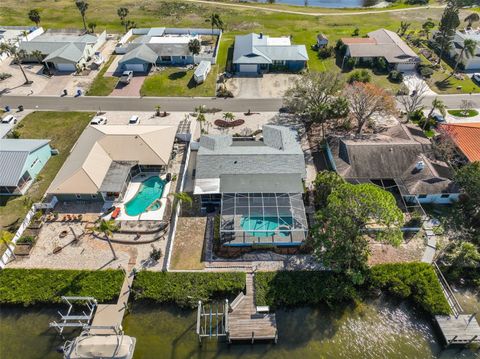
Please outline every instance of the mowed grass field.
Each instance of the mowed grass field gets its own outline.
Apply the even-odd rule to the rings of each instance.
[[[225,31],[221,43],[218,62],[220,72],[225,68],[229,48],[233,43],[235,35],[253,32],[260,32],[273,36],[282,36],[291,35],[294,43],[306,45],[310,59],[309,64],[310,69],[316,71],[339,70],[332,60],[318,60],[317,53],[310,48],[315,43],[317,33],[322,32],[328,36],[332,45],[341,37],[349,37],[358,26],[361,37],[374,30],[383,27],[394,31],[398,29],[401,21],[411,22],[411,28],[420,28],[422,23],[428,18],[439,21],[442,9],[434,8],[391,13],[379,12],[375,14],[335,16],[331,15],[317,16],[290,14],[245,8],[223,6],[216,4],[203,4],[177,0],[140,0],[133,2],[129,0],[90,0],[86,18],[87,23],[92,22],[97,23],[96,32],[105,30],[111,33],[123,33],[123,28],[117,15],[117,8],[124,6],[130,10],[129,18],[135,22],[138,27],[210,27],[204,20],[212,13],[219,13],[225,24]],[[0,5],[0,23],[6,25],[32,25],[27,16],[28,11],[33,8],[40,9],[41,25],[45,28],[83,28],[82,20],[73,0],[1,0]],[[330,10],[314,8],[276,6],[274,7],[300,11],[329,13]],[[335,9],[335,13],[352,11],[352,9]],[[462,10],[461,19],[469,12]]]
[[[0,196],[0,229],[9,229],[13,230],[19,225],[23,218],[30,208],[32,202],[38,202],[43,196],[48,187],[68,156],[71,149],[93,115],[93,113],[79,112],[35,112],[26,116],[16,127],[21,139],[51,139],[50,146],[59,150],[59,154],[50,158],[40,173],[37,179],[24,196],[13,196],[9,197],[5,196]]]

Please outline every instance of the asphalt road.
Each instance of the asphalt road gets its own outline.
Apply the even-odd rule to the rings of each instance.
[[[25,109],[49,110],[62,111],[154,111],[157,105],[161,106],[162,110],[169,111],[190,112],[200,105],[204,105],[209,108],[216,108],[222,111],[237,112],[245,112],[249,110],[257,112],[276,112],[282,105],[282,99],[278,98],[267,98],[243,99],[231,98],[227,99],[215,98],[185,98],[145,97],[141,98],[127,97],[90,97],[84,96],[76,98],[72,97],[38,96],[13,96],[5,95],[0,97],[0,106],[4,107],[7,105],[14,109],[19,105],[23,105]],[[432,100],[436,97],[440,98],[448,108],[459,108],[463,99],[472,101],[474,108],[480,108],[480,94],[467,95],[447,95],[429,96],[424,99],[424,104],[427,108],[431,105]]]

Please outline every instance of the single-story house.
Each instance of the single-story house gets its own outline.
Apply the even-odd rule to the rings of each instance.
[[[399,125],[391,128],[383,133],[360,138],[340,137],[331,136],[328,140],[327,156],[331,167],[341,176],[348,181],[354,183],[373,183],[386,188],[397,188],[399,194],[406,203],[437,203],[446,204],[458,200],[459,190],[452,180],[452,172],[446,163],[430,159],[431,144],[429,140],[421,136],[421,131],[411,126]]]
[[[5,43],[19,47],[18,46],[21,41],[30,41],[30,40],[44,32],[43,28],[39,27],[39,28],[28,26],[0,26],[0,44]],[[0,53],[0,62],[8,57],[7,53]]]
[[[0,139],[0,195],[23,195],[34,182],[37,176],[51,156],[51,149],[49,144],[50,140],[38,139]]]
[[[151,66],[173,65],[177,65],[181,66],[198,63],[201,61],[208,61],[213,64],[216,62],[217,50],[222,30],[200,29],[151,28],[146,29],[132,29],[124,37],[114,51],[118,54],[123,54],[123,56],[119,61],[120,70],[131,70],[137,72],[148,72]],[[194,56],[189,47],[189,42],[197,39],[200,43],[200,53]],[[129,41],[132,36],[136,36],[133,40]]]
[[[171,153],[177,129],[175,126],[168,126],[140,125],[136,126],[120,125],[100,125],[96,126],[88,126],[78,139],[72,151],[47,190],[48,195],[57,197],[59,201],[107,201],[122,200],[131,178],[143,172],[157,172],[161,173],[166,170],[171,157]]]
[[[450,49],[450,56],[455,58],[462,52],[464,42],[466,39],[470,39],[476,41],[477,45],[475,51],[475,55],[468,58],[464,57],[461,61],[466,71],[473,71],[480,70],[480,29],[467,29],[463,30],[457,30],[453,38],[453,45]]]
[[[278,69],[285,69],[289,71],[299,71],[305,68],[308,60],[309,59],[305,45],[292,45],[290,37],[271,37],[267,35],[251,33],[246,35],[239,35],[235,37],[233,60],[234,72],[246,74],[251,74],[262,73]]]
[[[440,127],[446,135],[448,135],[455,144],[457,150],[462,157],[468,161],[465,162],[471,162],[480,161],[480,123],[450,123],[448,124],[442,124]]]
[[[364,38],[355,37],[353,38],[342,38],[341,40],[346,46],[345,58],[349,57],[359,61],[364,60],[372,60],[376,58],[384,58],[391,67],[398,71],[414,71],[420,62],[419,56],[394,32],[384,29],[381,29],[368,33],[368,37]]]
[[[25,59],[24,62],[38,62],[38,59],[31,55],[33,51],[39,51],[42,55],[42,60],[49,68],[67,72],[71,72],[76,71],[77,67],[85,64],[106,41],[106,31],[98,36],[81,32],[54,31],[49,30],[29,41],[20,41],[19,48],[26,51],[30,56]]]
[[[201,137],[196,159],[194,182],[194,195],[200,196],[203,206],[219,205],[221,209],[220,232],[222,243],[227,246],[252,246],[256,245],[293,246],[299,245],[305,240],[308,228],[303,201],[303,180],[306,174],[304,156],[295,132],[284,126],[264,125],[262,129],[263,139],[241,138],[228,135],[205,135]]]

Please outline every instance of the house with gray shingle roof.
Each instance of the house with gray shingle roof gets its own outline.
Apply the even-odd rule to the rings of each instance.
[[[24,139],[0,139],[0,195],[23,195],[33,183],[41,170],[51,156],[51,149],[49,144],[50,140]]]
[[[307,224],[302,196],[303,192],[303,181],[306,175],[304,155],[297,138],[297,133],[284,126],[264,125],[262,130],[263,140],[257,140],[234,137],[227,135],[203,135],[200,140],[200,146],[196,155],[194,194],[200,196],[203,206],[221,205],[221,228],[222,244],[230,246],[252,246],[258,244],[270,244],[276,246],[300,245],[304,241],[307,231]]]
[[[290,37],[271,37],[267,35],[251,33],[246,35],[239,35],[235,37],[233,58],[234,72],[241,73],[263,73],[273,70],[277,70],[299,71],[305,68],[308,60],[309,59],[305,45],[292,45]]]
[[[71,72],[76,71],[77,67],[85,64],[106,41],[106,31],[98,36],[81,32],[55,31],[49,30],[29,41],[22,41],[19,46],[20,50],[25,50],[30,56],[25,59],[24,62],[38,62],[37,58],[31,56],[32,52],[39,51],[42,55],[43,61],[49,68],[53,68],[59,71]]]
[[[330,166],[341,176],[348,181],[354,183],[373,183],[386,188],[396,188],[406,203],[440,203],[445,204],[458,200],[459,191],[452,179],[453,174],[450,168],[446,163],[434,160],[431,155],[432,150],[430,141],[419,134],[417,135],[414,126],[397,125],[382,133],[359,138],[331,136],[328,140],[328,149]]]

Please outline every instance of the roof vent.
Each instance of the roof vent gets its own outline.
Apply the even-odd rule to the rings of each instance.
[[[416,171],[420,171],[424,169],[425,165],[425,163],[422,159],[420,162],[419,160],[416,164],[415,169]]]

